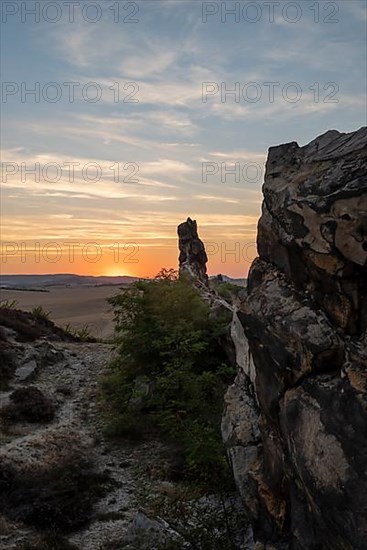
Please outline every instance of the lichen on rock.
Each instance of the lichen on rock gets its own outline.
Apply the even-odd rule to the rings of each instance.
[[[237,308],[232,334],[237,341],[238,377],[226,396],[222,431],[237,483],[253,525],[255,539],[279,549],[313,550],[317,548],[328,550],[363,550],[367,539],[367,487],[366,468],[367,446],[367,353],[367,127],[348,134],[330,131],[301,148],[295,142],[270,148],[266,166],[263,209],[258,228],[258,257],[253,263],[248,278],[248,296]],[[259,430],[258,438],[254,437],[256,422]]]

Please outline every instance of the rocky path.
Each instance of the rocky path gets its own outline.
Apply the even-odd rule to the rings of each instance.
[[[8,433],[2,434],[2,444],[0,448],[0,463],[10,464],[21,471],[48,466],[64,458],[83,455],[93,462],[97,471],[108,474],[112,482],[112,489],[95,505],[92,521],[87,527],[67,537],[69,541],[81,550],[107,549],[121,547],[116,541],[124,541],[138,506],[137,499],[139,479],[138,466],[151,459],[158,450],[153,444],[133,444],[125,442],[114,443],[104,437],[104,423],[99,383],[112,354],[112,348],[109,344],[93,343],[50,343],[45,341],[36,346],[18,345],[18,352],[29,355],[35,352],[35,362],[42,365],[29,374],[29,379],[13,383],[12,390],[19,386],[35,386],[53,401],[57,408],[55,419],[50,424],[15,424]],[[3,518],[0,522],[0,549],[18,549],[35,538],[35,530],[24,528]],[[46,361],[39,359],[46,356],[53,359]]]

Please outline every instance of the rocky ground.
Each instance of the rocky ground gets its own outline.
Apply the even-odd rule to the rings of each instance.
[[[108,491],[94,505],[91,520],[86,526],[67,535],[67,539],[78,548],[87,550],[113,547],[114,541],[130,540],[135,520],[142,521],[143,513],[137,514],[139,506],[138,497],[143,485],[142,472],[147,462],[151,463],[156,455],[158,461],[161,443],[135,444],[124,441],[114,443],[104,435],[105,423],[103,415],[99,383],[112,354],[112,345],[96,343],[38,341],[30,343],[19,343],[14,339],[7,342],[8,352],[19,362],[8,390],[0,392],[0,404],[3,411],[11,402],[11,394],[18,388],[37,388],[55,406],[55,416],[51,422],[8,422],[2,418],[0,457],[0,468],[12,467],[21,476],[26,472],[50,471],[55,466],[70,458],[77,461],[79,457],[86,457],[95,470],[108,478]],[[39,529],[12,520],[22,516],[22,511],[15,509],[13,518],[6,513],[0,516],[0,548],[18,549],[27,544],[39,544]],[[44,517],[47,524],[47,509]]]

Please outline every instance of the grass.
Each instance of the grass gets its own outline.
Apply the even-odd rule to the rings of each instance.
[[[31,312],[32,316],[37,320],[48,320],[51,313],[44,310],[44,308],[40,305],[35,307],[31,310]]]
[[[16,309],[18,304],[19,303],[15,300],[1,300],[0,303],[0,308],[5,309]]]
[[[91,334],[90,328],[87,324],[82,327],[78,329],[74,327],[69,323],[67,323],[64,328],[65,332],[67,333],[74,338],[75,338],[80,341],[87,342],[95,342],[96,340]]]

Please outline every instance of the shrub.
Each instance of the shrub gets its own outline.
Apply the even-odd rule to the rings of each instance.
[[[68,542],[61,534],[56,531],[47,531],[39,536],[37,541],[33,543],[28,542],[23,544],[18,550],[77,550],[76,546]]]
[[[91,516],[94,502],[106,493],[108,480],[105,474],[96,473],[87,461],[73,458],[57,465],[49,470],[29,471],[19,472],[8,465],[0,464],[0,512],[13,521],[20,521],[37,529],[69,532],[80,528],[87,523]]]
[[[16,368],[16,363],[14,355],[8,348],[7,350],[6,344],[0,343],[0,391],[6,391],[8,388],[8,384],[10,380],[13,376],[15,372]]]
[[[136,426],[145,426],[145,433],[157,429],[181,452],[185,462],[185,476],[213,486],[228,476],[229,471],[220,435],[220,425],[224,392],[234,372],[228,364],[219,340],[226,330],[226,325],[221,318],[211,316],[209,305],[204,302],[196,288],[185,278],[176,279],[175,273],[170,270],[162,270],[157,279],[150,282],[137,282],[127,290],[109,300],[115,311],[118,355],[111,365],[111,373],[104,382],[104,394],[109,405],[116,434],[121,420],[120,434],[129,433]],[[141,379],[146,381],[142,389]]]
[[[2,408],[0,412],[2,419],[6,422],[14,422],[23,421],[32,423],[41,422],[49,422],[54,418],[55,408],[49,398],[46,397],[38,388],[32,387],[23,387],[15,390],[10,396],[11,403]]]
[[[122,437],[134,441],[141,441],[143,438],[144,427],[137,417],[138,415],[127,412],[123,412],[119,413],[117,412],[109,421],[108,425],[105,431],[105,435],[111,437]]]
[[[231,304],[235,300],[239,293],[244,290],[244,287],[240,286],[236,284],[224,281],[219,281],[215,280],[212,282],[214,289],[218,292],[219,296]]]
[[[168,268],[162,268],[155,277],[156,280],[166,280],[175,281],[179,279],[179,272],[177,271],[172,268],[166,269]]]

